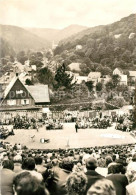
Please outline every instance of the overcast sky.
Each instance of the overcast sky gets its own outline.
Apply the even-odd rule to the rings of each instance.
[[[0,0],[0,23],[3,24],[13,25],[25,27],[58,28],[63,28],[69,25],[73,24],[77,24],[91,27],[94,26],[104,24],[108,24],[119,20],[123,17],[125,17],[133,13],[136,13],[136,0]]]

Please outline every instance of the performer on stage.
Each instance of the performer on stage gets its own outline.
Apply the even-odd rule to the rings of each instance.
[[[75,125],[76,133],[78,133],[78,123],[77,121]]]

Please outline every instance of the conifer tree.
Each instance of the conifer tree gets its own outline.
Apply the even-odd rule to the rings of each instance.
[[[58,88],[63,87],[66,89],[64,90],[69,90],[73,88],[75,86],[75,82],[71,82],[73,81],[73,76],[69,75],[71,74],[66,73],[66,68],[64,63],[59,67],[58,68],[55,75],[55,79],[56,83],[55,87]]]

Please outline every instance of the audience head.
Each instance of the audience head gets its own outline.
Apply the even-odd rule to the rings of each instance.
[[[58,159],[53,159],[52,161],[52,165],[55,166],[57,166],[59,164]]]
[[[83,171],[84,173],[84,166],[80,163],[78,162],[75,166],[74,164],[73,171],[74,172],[79,172]]]
[[[81,195],[85,193],[87,183],[87,179],[86,175],[82,172],[73,172],[75,173],[71,173],[68,178],[66,183],[66,187],[68,194],[72,195],[74,194]]]
[[[112,181],[105,179],[100,179],[102,180],[97,180],[89,189],[87,193],[87,195],[116,195],[116,192],[113,184]]]
[[[16,163],[22,163],[22,156],[21,155],[18,155],[14,156],[13,160],[15,164]]]
[[[24,159],[22,165],[22,169],[30,170],[34,170],[35,168],[35,160],[33,158],[29,157],[29,158]]]
[[[97,167],[97,160],[95,158],[91,157],[90,156],[87,160],[86,158],[86,168],[89,170],[95,170]]]
[[[36,177],[33,177],[30,172],[23,172],[19,174],[14,178],[13,185],[14,183],[14,189],[17,195],[49,195],[48,191],[46,190],[39,180],[36,179]]]
[[[66,159],[64,159],[61,164],[61,168],[62,168],[68,171],[72,171],[74,165],[73,162]]]
[[[106,159],[106,166],[107,166],[113,161],[111,156],[106,156],[105,161]]]
[[[14,168],[14,164],[12,160],[4,160],[2,164],[3,168],[13,170]]]
[[[43,160],[42,157],[38,156],[36,157],[35,158],[35,164],[37,165],[41,165]]]
[[[125,174],[125,169],[122,164],[118,163],[113,162],[115,163],[110,163],[108,166],[108,174],[119,174],[117,173]]]

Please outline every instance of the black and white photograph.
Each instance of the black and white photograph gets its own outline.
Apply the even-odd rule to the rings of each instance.
[[[0,0],[0,195],[136,195],[136,0]]]

